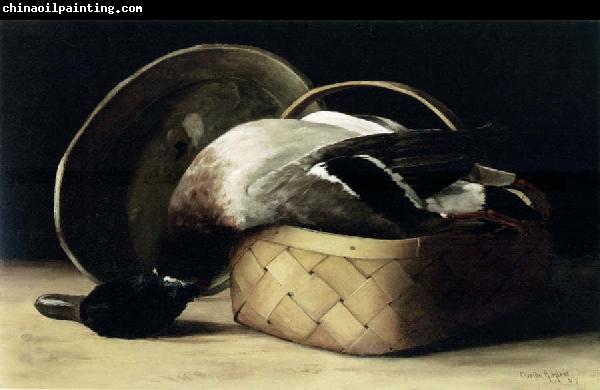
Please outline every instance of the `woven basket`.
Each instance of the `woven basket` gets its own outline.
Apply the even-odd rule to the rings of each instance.
[[[468,229],[439,235],[397,240],[383,240],[326,233],[288,226],[274,227],[248,234],[232,252],[231,295],[235,320],[252,328],[294,342],[338,352],[361,355],[376,355],[415,348],[457,335],[466,329],[480,326],[520,309],[546,288],[550,277],[550,242],[548,232],[537,224],[530,224],[518,231],[504,228],[495,232],[477,233]],[[377,86],[405,93],[425,103],[453,130],[461,127],[457,118],[441,103],[421,92],[401,84],[384,82],[349,82],[319,88],[311,91],[291,105],[283,116],[288,117],[298,113],[314,99],[335,91],[356,86]],[[456,224],[465,227],[479,224],[466,221]]]
[[[299,343],[344,353],[364,355],[381,354],[422,346],[456,335],[467,328],[479,326],[513,312],[530,302],[546,286],[550,276],[550,248],[548,234],[543,228],[531,227],[525,234],[507,230],[503,233],[473,234],[453,234],[398,240],[381,240],[324,233],[282,225],[247,236],[232,254],[231,292],[233,313],[237,322],[272,335]]]

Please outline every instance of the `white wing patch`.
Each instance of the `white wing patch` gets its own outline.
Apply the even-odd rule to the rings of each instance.
[[[337,177],[331,174],[327,171],[325,163],[318,163],[311,168],[307,173],[318,177],[321,179],[328,181],[332,183],[336,183],[341,184],[343,190],[354,197],[359,198],[361,197],[354,191],[345,183]]]
[[[395,182],[397,186],[403,189],[405,193],[407,198],[413,203],[415,207],[420,209],[423,208],[423,202],[413,189],[406,183],[401,175],[394,172],[388,168],[383,162],[376,158],[368,155],[357,155],[356,157],[362,158],[369,161],[375,165],[389,175],[391,179]]]

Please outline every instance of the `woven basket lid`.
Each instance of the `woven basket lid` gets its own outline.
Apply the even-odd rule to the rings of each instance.
[[[94,110],[69,145],[57,169],[54,204],[55,227],[62,248],[79,270],[96,282],[105,282],[116,278],[132,275],[142,269],[151,269],[158,259],[160,243],[165,234],[168,202],[177,182],[196,154],[210,142],[237,124],[260,118],[276,117],[298,97],[309,90],[309,81],[283,59],[266,51],[246,46],[211,44],[196,46],[167,54],[140,69],[113,89]]]

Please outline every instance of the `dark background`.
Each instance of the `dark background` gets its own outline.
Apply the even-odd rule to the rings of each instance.
[[[258,46],[284,57],[309,77],[315,86],[345,80],[375,79],[401,81],[424,90],[446,103],[471,127],[491,121],[508,126],[512,134],[509,148],[499,151],[494,157],[497,167],[516,171],[548,192],[555,209],[553,229],[556,252],[577,261],[594,258],[598,242],[598,150],[600,145],[598,128],[599,50],[599,24],[594,22],[173,22],[0,22],[0,258],[65,258],[55,237],[52,219],[52,198],[55,169],[70,140],[97,103],[120,81],[145,64],[171,51],[201,43],[234,43]],[[353,113],[371,113],[389,116],[413,127],[440,126],[430,113],[404,98],[380,91],[343,92],[326,100],[330,108]]]

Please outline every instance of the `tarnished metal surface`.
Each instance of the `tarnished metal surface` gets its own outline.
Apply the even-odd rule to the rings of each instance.
[[[58,167],[55,194],[55,225],[61,245],[69,257],[80,270],[95,281],[105,281],[135,272],[142,267],[151,268],[159,258],[159,245],[165,234],[168,200],[180,177],[199,150],[234,125],[258,118],[278,117],[289,104],[309,89],[309,82],[287,63],[275,55],[253,47],[226,45],[201,45],[168,54],[141,69],[113,89],[92,113],[69,146]]]

